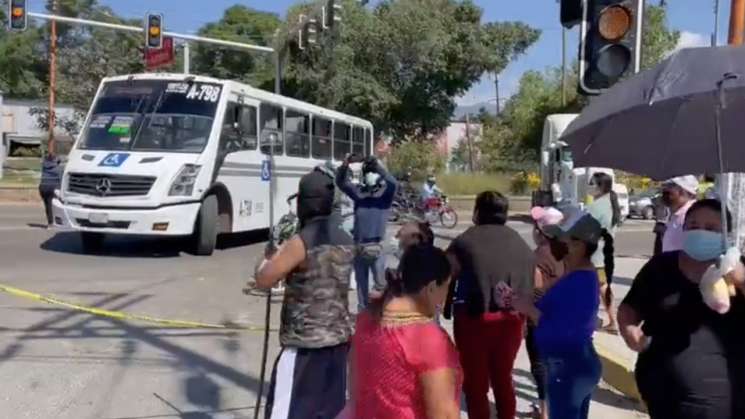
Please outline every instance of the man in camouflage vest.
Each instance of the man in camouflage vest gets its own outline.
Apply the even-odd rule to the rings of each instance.
[[[285,292],[281,315],[280,340],[282,349],[275,365],[266,408],[266,419],[333,419],[343,408],[345,403],[348,342],[352,333],[352,321],[348,308],[349,281],[355,250],[353,240],[331,216],[334,202],[334,184],[332,179],[321,171],[315,170],[301,178],[297,200],[297,212],[300,223],[300,232],[279,247],[278,251],[260,264],[255,278],[258,287],[268,289],[285,277]]]

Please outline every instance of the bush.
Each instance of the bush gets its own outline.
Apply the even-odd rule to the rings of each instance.
[[[393,148],[387,160],[388,169],[395,175],[401,175],[410,172],[415,180],[422,180],[426,177],[428,173],[438,173],[442,171],[445,163],[443,159],[438,153],[433,142],[425,142],[409,141],[398,145]]]
[[[510,192],[515,195],[526,195],[529,191],[536,190],[540,185],[540,177],[535,172],[519,171],[511,178],[510,187]]]
[[[475,195],[486,190],[495,190],[504,193],[509,190],[510,182],[508,174],[500,173],[495,174],[477,173],[451,173],[438,176],[438,185],[447,195]]]

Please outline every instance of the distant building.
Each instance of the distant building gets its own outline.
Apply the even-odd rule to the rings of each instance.
[[[29,111],[33,108],[46,108],[49,104],[45,101],[38,101],[3,98],[0,93],[0,132],[2,140],[0,144],[0,160],[3,156],[11,154],[17,147],[39,147],[48,137],[48,132],[39,128],[36,116]],[[72,119],[75,115],[74,107],[67,105],[57,105],[56,114],[59,119]],[[57,127],[55,131],[55,137],[63,147],[71,144],[73,140],[67,132]]]
[[[466,128],[466,123],[462,121],[452,121],[450,125],[439,134],[434,136],[434,140],[438,151],[442,157],[446,159],[448,171],[454,171],[463,170],[463,168],[451,163],[452,156],[454,151],[458,146],[461,141],[467,141]],[[469,123],[468,127],[471,135],[471,139],[474,143],[479,141],[483,134],[483,127],[481,123]]]

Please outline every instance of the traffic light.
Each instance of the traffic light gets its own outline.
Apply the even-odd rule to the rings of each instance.
[[[305,29],[305,33],[306,37],[305,38],[308,45],[317,45],[317,32],[318,34],[317,25],[317,20],[312,18],[304,25]]]
[[[9,3],[9,29],[17,31],[22,31],[26,29],[28,20],[26,0],[10,0]]]
[[[342,6],[340,2],[342,0],[327,0],[327,4],[322,8],[322,26],[323,30],[333,28],[337,24],[339,24],[342,20],[341,14],[342,12]]]
[[[562,25],[567,28],[571,28],[580,23],[582,20],[583,15],[582,10],[582,0],[560,0],[560,21]]]
[[[617,82],[626,74],[638,72],[640,64],[644,0],[586,0],[581,28],[579,89],[582,94],[597,95]]]
[[[163,45],[163,14],[157,14],[149,13],[146,18],[146,47],[150,49],[160,49]]]

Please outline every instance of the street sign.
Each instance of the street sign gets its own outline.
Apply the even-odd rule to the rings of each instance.
[[[145,61],[147,69],[151,70],[171,65],[175,62],[175,56],[174,41],[172,37],[163,37],[163,44],[162,48],[145,48]]]
[[[267,182],[271,180],[271,165],[269,160],[264,160],[262,161],[261,174],[261,180]]]

